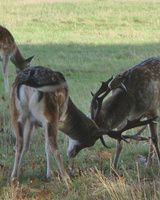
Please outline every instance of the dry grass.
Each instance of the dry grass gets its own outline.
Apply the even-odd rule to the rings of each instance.
[[[16,183],[12,183],[12,185],[9,185],[4,189],[3,198],[12,200],[19,199],[60,199],[58,200],[64,199],[68,199],[72,200],[79,199],[90,199],[95,200],[99,199],[114,200],[144,200],[150,200],[148,199],[157,200],[160,198],[160,181],[157,177],[153,180],[146,179],[140,180],[139,173],[138,164],[137,166],[137,181],[133,180],[131,176],[126,172],[125,172],[123,176],[116,176],[113,174],[109,177],[107,177],[100,171],[96,168],[87,169],[81,173],[79,177],[75,177],[77,178],[73,180],[73,182],[68,189],[64,184],[58,177],[53,179],[54,183],[51,184],[46,182],[44,188],[44,182],[40,184],[37,188],[37,178],[30,182],[27,186],[22,184]],[[59,192],[59,188],[61,188],[61,192]]]

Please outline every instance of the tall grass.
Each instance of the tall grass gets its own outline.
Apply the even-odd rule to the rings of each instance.
[[[89,107],[91,99],[90,91],[96,92],[102,81],[107,80],[112,74],[114,75],[133,66],[146,58],[153,56],[159,56],[160,48],[159,41],[160,43],[160,21],[159,16],[160,8],[160,4],[159,0],[127,0],[99,1],[63,0],[59,1],[51,0],[27,0],[20,1],[0,0],[0,14],[1,24],[10,30],[13,35],[20,50],[25,58],[35,55],[32,65],[42,65],[62,72],[68,83],[71,97],[75,103],[85,114],[89,114]],[[120,160],[120,169],[113,173],[112,162],[115,150],[115,141],[106,137],[105,139],[111,149],[107,151],[104,149],[99,141],[92,147],[84,150],[79,153],[75,159],[71,160],[66,157],[66,151],[68,144],[68,140],[63,133],[59,132],[58,139],[59,146],[65,166],[73,181],[70,190],[66,187],[60,176],[56,162],[53,160],[54,168],[53,175],[50,181],[45,179],[46,169],[46,160],[44,148],[44,142],[43,129],[35,129],[32,136],[30,149],[25,158],[21,171],[20,182],[11,184],[9,182],[11,172],[13,165],[15,140],[11,129],[9,109],[9,95],[4,93],[4,87],[3,78],[1,74],[0,79],[0,150],[0,195],[2,199],[94,199],[160,199],[160,182],[159,167],[155,156],[154,166],[145,170],[145,165],[149,147],[149,143],[137,143],[131,142],[131,145],[126,144]],[[15,68],[11,62],[9,64],[9,72],[10,88],[16,76]],[[137,130],[132,130],[131,133],[135,132]],[[147,129],[144,134],[148,134]]]

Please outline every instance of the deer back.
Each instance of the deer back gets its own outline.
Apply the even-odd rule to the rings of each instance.
[[[135,108],[137,113],[138,112],[149,112],[154,109],[154,108],[159,106],[160,90],[160,58],[158,57],[152,57],[140,63],[134,67],[122,73],[122,77],[124,77],[122,81],[123,83],[126,87],[128,91],[133,97],[137,103]],[[113,79],[111,85],[115,83],[113,82],[116,81],[116,77],[114,81]]]
[[[13,84],[12,88],[10,101],[11,105],[11,115],[14,120],[16,114],[22,121],[22,119],[28,117],[34,122],[39,122],[41,124],[47,120],[47,121],[51,122],[55,120],[54,118],[60,119],[62,117],[67,106],[66,105],[68,102],[68,88],[65,80],[61,73],[58,72],[50,73],[51,70],[47,69],[43,70],[43,68],[39,67],[32,67],[27,69],[22,73],[19,74]],[[44,92],[48,86],[49,92]],[[38,85],[40,87],[37,89]]]

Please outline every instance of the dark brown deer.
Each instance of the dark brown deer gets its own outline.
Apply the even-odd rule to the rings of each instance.
[[[156,57],[152,57],[145,60],[134,67],[129,69],[118,75],[114,78],[109,79],[107,82],[103,82],[100,88],[93,97],[91,103],[91,118],[95,121],[99,128],[110,129],[121,128],[127,124],[127,120],[133,120],[138,118],[141,116],[149,118],[158,116],[158,110],[160,102],[160,58]],[[149,125],[150,129],[151,138],[151,142],[147,166],[151,165],[154,152],[153,145],[154,145],[158,158],[160,164],[160,153],[158,141],[158,124],[154,122]],[[116,154],[114,161],[114,167],[117,168],[118,162],[122,149],[122,140],[117,142]],[[103,102],[103,100],[112,89],[113,91],[112,95],[108,99]],[[154,121],[157,121],[156,117]],[[100,139],[103,140],[103,138]]]
[[[119,132],[100,130],[97,126],[94,121],[85,116],[74,104],[68,94],[68,87],[64,77],[60,72],[55,72],[50,69],[39,66],[35,67],[30,67],[19,73],[12,87],[10,100],[11,120],[13,129],[16,136],[16,151],[13,171],[11,176],[11,180],[14,178],[18,178],[21,165],[25,154],[29,147],[31,133],[33,125],[39,125],[45,128],[45,149],[47,157],[47,177],[51,177],[52,163],[52,154],[54,155],[64,180],[68,184],[69,177],[60,158],[60,156],[56,139],[58,128],[67,135],[69,139],[69,145],[67,151],[68,157],[75,157],[80,150],[86,147],[92,146],[102,135],[106,134],[113,135],[114,138],[120,140],[125,140],[125,137],[120,137],[125,128]],[[141,122],[139,119],[132,122],[129,122],[125,129],[129,129],[141,125],[147,124],[152,122],[152,119]]]
[[[4,81],[5,87],[5,92],[9,92],[9,88],[8,73],[8,63],[10,59],[14,64],[16,67],[16,72],[18,73],[26,68],[30,66],[30,63],[33,57],[33,56],[27,59],[24,59],[19,50],[12,35],[7,29],[2,26],[0,26],[0,61],[2,61],[2,69]]]

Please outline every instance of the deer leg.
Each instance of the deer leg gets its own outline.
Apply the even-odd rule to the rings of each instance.
[[[60,154],[58,150],[57,139],[56,141],[57,137],[57,131],[58,131],[56,123],[48,123],[46,127],[45,135],[46,137],[46,147],[47,145],[46,150],[48,151],[45,153],[49,155],[49,152],[51,149],[51,151],[53,154],[59,167],[62,177],[68,186],[68,181],[69,183],[70,179],[67,173],[62,161],[61,162]],[[48,172],[50,176],[50,174],[49,170],[51,169],[51,166],[47,166],[48,167],[50,168],[48,169],[47,170],[47,174]],[[49,165],[50,165],[50,161],[47,161],[47,165],[49,162]],[[49,156],[46,158],[48,159]],[[50,148],[50,150],[48,149]]]
[[[150,167],[152,164],[152,159],[154,155],[154,149],[152,141],[150,141],[149,153],[148,156],[146,168]]]
[[[156,151],[156,155],[157,153],[159,164],[160,162],[160,153],[158,139],[158,124],[156,123],[152,123],[149,125],[150,129],[151,138],[150,149],[147,163],[147,167],[149,167],[152,163],[152,158],[154,153],[153,144],[154,146]]]
[[[19,174],[22,163],[25,155],[29,148],[30,141],[30,137],[33,125],[32,126],[31,122],[27,119],[25,122],[23,134],[23,147],[19,161],[19,163],[17,173],[17,177],[19,177]]]
[[[122,141],[117,141],[116,146],[116,153],[114,158],[114,162],[113,165],[114,163],[114,168],[117,169],[118,167],[118,163],[123,147],[123,141],[121,140]]]
[[[47,159],[47,178],[51,177],[51,173],[53,169],[52,164],[52,155],[51,150],[49,144],[48,137],[46,137],[45,140],[45,148]]]
[[[11,176],[11,182],[12,180],[12,179],[17,178],[18,178],[18,172],[19,162],[21,154],[23,147],[23,128],[21,123],[19,122],[13,124],[13,128],[15,132],[16,136],[16,147],[15,158],[13,170]]]
[[[5,57],[2,61],[2,71],[4,80],[5,88],[5,92],[8,93],[9,92],[9,88],[8,73],[8,67],[9,57]]]

